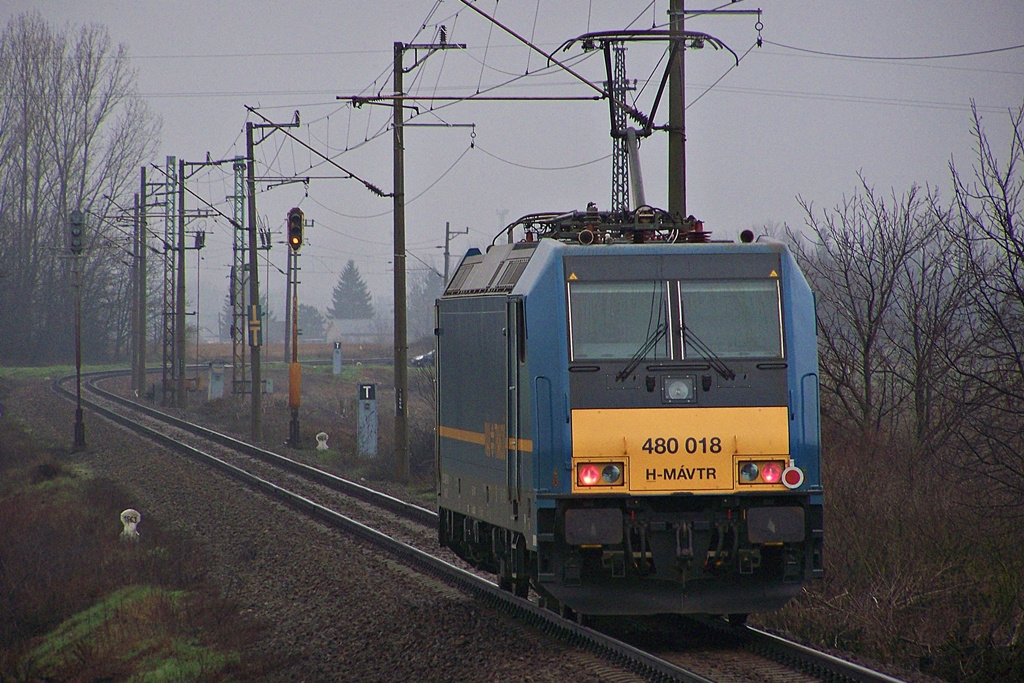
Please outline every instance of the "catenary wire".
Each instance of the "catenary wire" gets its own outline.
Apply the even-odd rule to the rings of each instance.
[[[843,54],[798,47],[767,40],[764,43],[781,48],[815,55],[849,59],[873,61],[916,61],[970,57],[1024,49],[1024,44],[968,52],[931,55],[907,56],[882,56]]]

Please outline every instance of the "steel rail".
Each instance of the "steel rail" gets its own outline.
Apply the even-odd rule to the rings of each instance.
[[[776,660],[784,658],[787,665],[796,666],[815,675],[829,680],[840,680],[855,683],[904,683],[901,680],[811,648],[807,647],[753,627],[744,626],[742,632],[747,638],[752,648]]]

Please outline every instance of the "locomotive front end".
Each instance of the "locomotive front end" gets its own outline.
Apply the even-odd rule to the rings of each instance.
[[[539,586],[557,601],[587,614],[682,612],[737,614],[778,608],[796,593],[804,580],[821,574],[822,527],[818,462],[818,410],[813,298],[787,251],[778,245],[655,245],[618,250],[570,249],[563,259],[567,334],[570,441],[568,485],[539,498],[554,506],[538,511],[538,526],[551,525],[538,544]]]
[[[497,573],[500,584],[525,597],[532,587],[550,607],[585,614],[705,613],[738,615],[779,608],[808,580],[821,575],[823,545],[816,331],[813,295],[788,250],[780,244],[677,243],[669,230],[649,241],[636,240],[615,215],[587,212],[520,218],[544,225],[543,238],[501,245],[465,257],[437,307],[438,502],[440,543],[476,566]],[[652,224],[638,220],[630,230],[647,231]],[[577,239],[593,223],[595,239]]]

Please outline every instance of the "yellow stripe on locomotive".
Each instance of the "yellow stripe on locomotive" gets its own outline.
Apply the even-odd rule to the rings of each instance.
[[[572,441],[573,493],[662,494],[666,492],[720,493],[786,490],[782,474],[790,466],[788,412],[785,406],[764,407],[585,409],[572,411]]]

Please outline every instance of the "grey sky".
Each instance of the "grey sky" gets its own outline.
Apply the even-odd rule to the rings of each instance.
[[[762,9],[764,47],[754,49],[687,112],[688,207],[716,237],[732,238],[742,229],[770,222],[802,224],[797,194],[826,208],[857,189],[859,170],[879,191],[928,183],[946,192],[950,158],[965,170],[972,164],[970,100],[976,100],[1000,152],[1008,110],[1024,101],[1024,50],[952,59],[884,61],[817,55],[781,46],[845,55],[910,57],[981,51],[1024,43],[1024,2],[780,0],[758,4],[738,2],[733,9]],[[195,161],[244,155],[245,104],[282,123],[300,109],[303,125],[296,134],[352,171],[390,193],[392,151],[386,108],[370,106],[357,110],[335,100],[336,95],[391,91],[392,44],[396,41],[431,42],[440,23],[447,27],[450,41],[467,43],[470,49],[434,55],[405,79],[419,95],[464,95],[542,68],[544,60],[455,0],[218,2],[127,0],[7,1],[3,19],[34,9],[56,25],[106,24],[114,41],[127,44],[138,72],[139,89],[163,120],[162,153]],[[474,139],[469,128],[417,127],[406,132],[409,270],[423,268],[415,256],[439,268],[445,221],[471,232],[453,242],[453,252],[488,244],[501,222],[525,213],[609,205],[610,143],[606,102],[515,103],[460,103],[413,119],[414,123],[476,123]],[[346,260],[354,259],[374,293],[390,300],[391,204],[351,180],[314,181],[307,188],[297,183],[259,192],[259,212],[279,235],[289,207],[299,205],[314,222],[302,254],[302,299],[324,309]],[[668,1],[503,1],[496,17],[548,50],[583,32],[666,23]],[[225,222],[209,220],[201,271],[204,326],[211,326],[227,288],[231,235]],[[261,171],[279,175],[326,175],[335,172],[277,133],[257,148]],[[593,93],[566,72],[547,70],[495,90],[494,95],[588,95]],[[755,16],[696,18],[686,28],[714,34],[743,56],[756,40]],[[687,50],[687,102],[692,102],[733,65],[730,54]],[[640,148],[648,203],[665,206],[665,135],[657,133]],[[627,62],[630,79],[660,78],[661,46],[629,47]],[[189,187],[221,207],[232,188],[228,168],[198,174]],[[561,55],[595,83],[605,79],[600,55],[581,61],[579,49]],[[283,278],[270,270],[271,303],[284,291]],[[643,90],[639,106],[648,110],[657,82]],[[271,251],[271,261],[284,269],[284,244]],[[197,271],[189,265],[188,288],[192,299]],[[481,10],[493,12],[494,0],[477,0]]]

